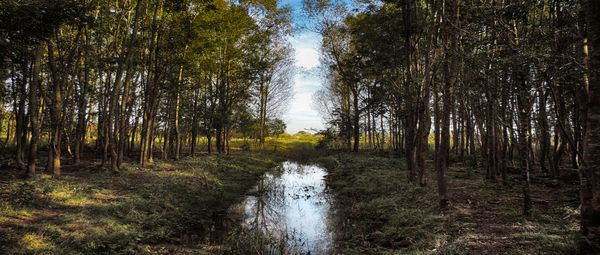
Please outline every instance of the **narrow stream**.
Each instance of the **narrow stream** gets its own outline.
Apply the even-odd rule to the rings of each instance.
[[[306,165],[289,162],[284,162],[281,166],[265,175],[251,195],[246,198],[239,207],[243,212],[245,225],[253,229],[259,228],[265,233],[269,233],[280,239],[285,239],[290,247],[305,254],[327,254],[333,244],[333,234],[330,222],[333,214],[330,209],[333,202],[331,197],[327,192],[324,177],[326,173],[324,169],[315,165]]]

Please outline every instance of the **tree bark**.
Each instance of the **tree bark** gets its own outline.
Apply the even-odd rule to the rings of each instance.
[[[517,94],[519,117],[518,121],[519,149],[523,183],[523,214],[526,216],[531,216],[531,209],[532,205],[530,191],[530,165],[529,163],[530,159],[529,155],[530,125],[531,102],[529,88],[525,79],[526,75],[523,70],[519,70],[515,74],[517,84],[515,84],[518,89],[518,94]],[[516,67],[520,69],[527,69],[523,67]]]
[[[29,97],[30,101],[29,106],[29,114],[31,129],[31,135],[29,151],[28,155],[27,176],[30,177],[34,177],[36,173],[36,164],[38,149],[39,137],[40,131],[38,115],[40,99],[39,94],[41,83],[40,77],[41,73],[40,73],[42,61],[42,50],[40,45],[38,50],[37,48],[35,54],[35,59],[33,65],[32,75],[32,80],[30,84],[30,90]]]
[[[538,116],[538,122],[540,141],[539,160],[541,171],[544,173],[548,173],[548,170],[546,166],[546,161],[548,157],[550,146],[550,138],[546,107],[547,97],[548,93],[545,92],[540,89],[539,91]]]
[[[54,58],[54,42],[48,42],[48,61],[51,72],[52,79],[50,91],[51,103],[49,106],[50,110],[51,134],[51,141],[50,146],[52,153],[52,164],[51,164],[54,178],[61,178],[61,145],[62,123],[62,116],[64,97],[62,90],[63,90],[63,82],[64,77],[59,77],[61,76],[58,72],[55,59]]]
[[[600,251],[600,72],[600,25],[600,1],[587,0],[584,6],[585,8],[588,28],[589,52],[588,60],[589,74],[588,97],[586,127],[584,143],[583,163],[579,170],[581,185],[580,191],[581,205],[581,227],[582,239],[580,242],[580,252],[583,254],[598,254]]]
[[[359,94],[358,89],[354,88],[352,91],[353,97],[353,113],[354,111],[353,120],[353,138],[354,136],[353,152],[358,152],[359,150],[360,134],[360,119],[359,98]],[[357,86],[359,85],[355,85],[353,86]]]
[[[453,24],[451,24],[450,17],[455,16],[456,4],[453,0],[450,0],[445,2],[448,16],[444,15],[443,31],[445,35],[443,39],[448,40],[444,46],[445,55],[444,58],[444,72],[443,103],[440,121],[441,119],[441,134],[439,146],[439,150],[436,151],[437,157],[437,166],[436,164],[439,203],[440,210],[447,210],[448,204],[447,183],[445,178],[445,174],[447,170],[450,146],[450,116],[453,102],[452,93],[454,87],[457,79],[454,67],[456,36],[453,32]]]
[[[15,117],[16,122],[15,129],[15,134],[14,139],[16,144],[15,155],[15,159],[17,167],[25,171],[26,167],[24,160],[24,149],[26,141],[26,134],[27,136],[26,127],[27,127],[25,111],[26,93],[26,86],[29,75],[29,65],[28,61],[24,61],[21,65],[21,79],[18,79],[17,86],[15,93],[15,104],[16,108]]]

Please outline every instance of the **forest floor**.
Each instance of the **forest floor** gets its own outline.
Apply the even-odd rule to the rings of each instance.
[[[0,168],[0,254],[221,254],[236,246],[251,248],[257,237],[245,237],[226,223],[227,208],[239,201],[264,173],[282,161],[292,158],[300,160],[318,160],[328,171],[328,186],[336,198],[339,217],[335,254],[571,254],[575,252],[579,220],[577,182],[572,171],[564,170],[568,178],[552,179],[534,171],[532,178],[533,217],[522,217],[521,174],[516,170],[509,173],[509,186],[485,180],[485,171],[453,163],[448,172],[450,206],[447,211],[439,211],[435,172],[427,171],[427,186],[421,187],[408,181],[403,160],[389,152],[321,155],[313,148],[318,138],[306,136],[268,141],[268,150],[235,151],[230,155],[199,155],[193,158],[186,157],[178,161],[160,160],[142,167],[135,163],[126,163],[119,174],[110,173],[96,161],[87,161],[77,166],[65,164],[62,178],[57,181],[45,172],[30,181],[18,178],[19,172],[9,167]]]
[[[1,169],[0,190],[0,254],[169,254],[173,253],[202,254],[216,248],[201,244],[209,243],[216,230],[215,222],[219,222],[225,215],[227,208],[241,199],[263,173],[285,159],[283,153],[269,152],[235,152],[228,156],[202,155],[177,161],[156,161],[143,167],[133,163],[124,165],[124,169],[118,174],[109,173],[97,163],[86,162],[78,166],[63,166],[63,177],[59,181],[44,173],[31,181],[13,177],[18,173],[13,169]]]
[[[552,179],[534,171],[532,178],[533,215],[527,218],[522,215],[522,191],[519,171],[509,172],[509,186],[504,186],[499,182],[495,183],[485,179],[485,170],[465,166],[455,162],[446,175],[448,181],[450,204],[448,211],[440,211],[438,207],[436,173],[431,171],[426,174],[428,184],[424,187],[408,182],[404,162],[396,157],[385,153],[365,153],[360,154],[340,154],[322,158],[321,162],[329,171],[329,186],[339,202],[338,211],[346,221],[339,224],[343,230],[338,238],[337,248],[338,254],[572,254],[576,252],[576,241],[579,221],[577,212],[578,202],[578,190],[572,170],[561,180]],[[430,170],[433,162],[428,162]]]
[[[70,159],[64,158],[61,178],[57,180],[43,170],[43,165],[38,167],[39,174],[33,179],[26,180],[19,177],[23,172],[11,167],[12,153],[1,154],[0,166],[0,254],[212,254],[227,253],[227,247],[253,241],[254,235],[243,241],[239,235],[232,239],[227,233],[236,230],[227,217],[227,210],[234,204],[242,200],[264,173],[288,158],[292,158],[304,151],[312,152],[318,137],[306,134],[268,138],[263,150],[240,151],[253,141],[237,139],[232,141],[232,154],[221,155],[201,153],[194,157],[185,157],[180,160],[157,160],[144,166],[131,162],[124,162],[121,173],[115,174],[108,171],[108,166],[102,166],[98,159],[85,161],[78,165],[73,165]]]

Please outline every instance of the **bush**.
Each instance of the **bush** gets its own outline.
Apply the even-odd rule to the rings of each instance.
[[[301,162],[308,162],[317,158],[321,155],[320,154],[315,148],[315,146],[309,143],[301,143],[290,148],[286,151],[286,155],[289,159],[294,160]]]

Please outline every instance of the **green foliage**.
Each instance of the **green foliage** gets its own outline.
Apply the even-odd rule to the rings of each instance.
[[[316,159],[321,155],[320,151],[316,149],[314,144],[310,143],[299,143],[290,148],[285,151],[286,156],[289,160],[293,160],[306,163],[306,162],[310,162],[315,160]]]
[[[277,137],[285,132],[285,130],[287,126],[284,121],[283,121],[280,119],[272,119],[274,120],[269,120],[267,123],[267,129],[269,130],[269,134]]]

